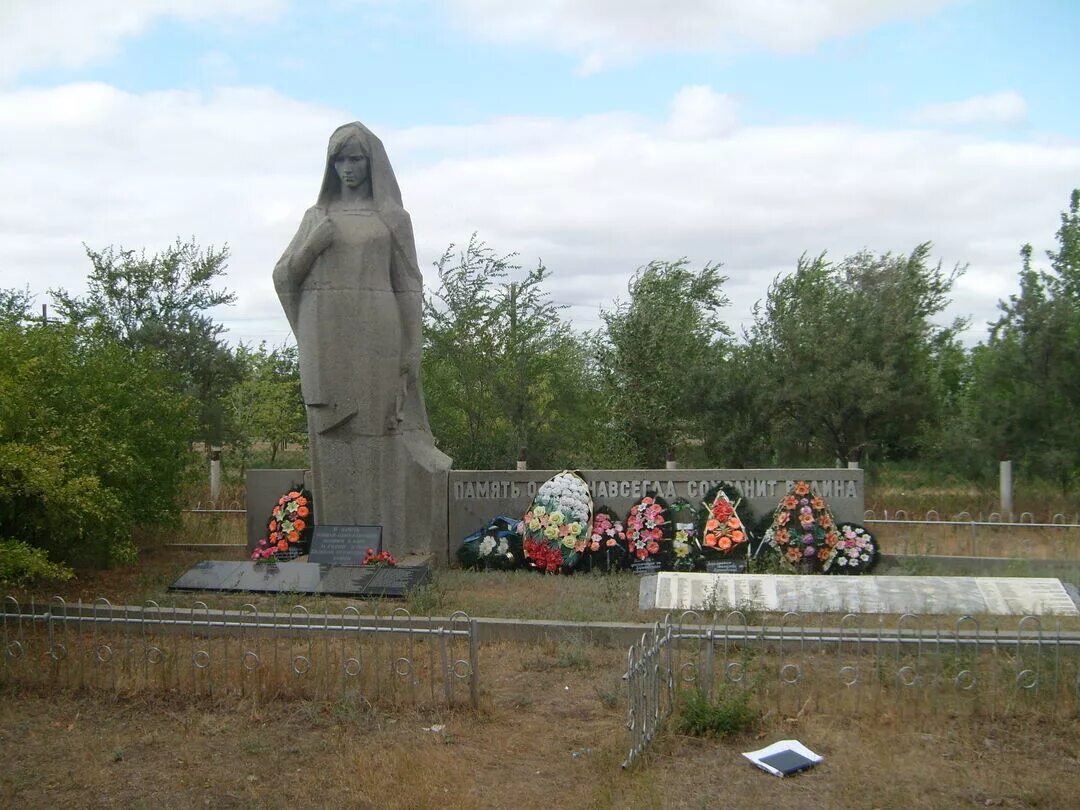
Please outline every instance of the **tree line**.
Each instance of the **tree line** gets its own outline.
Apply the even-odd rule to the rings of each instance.
[[[933,263],[928,242],[903,255],[862,252],[834,261],[824,254],[800,257],[793,271],[777,276],[753,311],[750,326],[738,336],[724,324],[726,276],[717,262],[694,267],[684,259],[651,262],[634,273],[625,296],[601,309],[598,329],[576,329],[550,292],[557,281],[542,263],[527,271],[474,236],[461,247],[451,246],[436,264],[437,283],[425,294],[423,376],[430,421],[438,444],[462,468],[512,468],[523,450],[532,468],[653,468],[673,453],[684,467],[824,466],[849,459],[914,460],[978,480],[993,474],[998,458],[1012,458],[1027,474],[1053,481],[1065,494],[1075,490],[1080,460],[1080,195],[1074,190],[1045,263],[1037,261],[1029,244],[1020,249],[1017,292],[1004,302],[985,339],[970,349],[959,342],[965,321],[940,322],[962,268]],[[86,295],[51,290],[56,319],[35,318],[29,291],[0,291],[0,539],[24,542],[69,562],[119,563],[133,558],[132,526],[175,518],[180,488],[191,479],[193,452],[222,444],[232,464],[278,463],[282,449],[307,442],[296,346],[229,345],[212,311],[236,299],[223,286],[229,251],[178,241],[156,255],[119,248],[87,249],[90,266]]]

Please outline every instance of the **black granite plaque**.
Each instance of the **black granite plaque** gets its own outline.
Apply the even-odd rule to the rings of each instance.
[[[713,574],[722,574],[745,573],[747,570],[747,562],[745,558],[735,558],[737,559],[714,560],[706,561],[706,572]]]
[[[337,566],[290,562],[273,564],[249,562],[204,561],[197,564],[170,585],[170,590],[207,591],[277,592],[366,597],[403,597],[411,590],[430,581],[430,572],[427,566]]]
[[[631,563],[630,567],[633,572],[637,574],[651,574],[660,572],[662,569],[660,561],[656,560],[636,560]]]
[[[382,526],[338,525],[315,525],[308,559],[310,563],[333,565],[361,565],[366,549],[371,548],[378,552],[382,550]]]

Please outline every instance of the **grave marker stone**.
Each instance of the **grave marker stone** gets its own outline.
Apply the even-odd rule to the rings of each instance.
[[[411,590],[430,581],[430,571],[427,566],[337,566],[293,562],[273,564],[246,562],[204,561],[188,570],[170,586],[170,590],[201,591],[228,591],[312,594],[364,597],[404,597]]]
[[[848,612],[902,614],[995,615],[1080,615],[1080,611],[1058,578],[1028,578],[883,576],[844,576],[725,574],[662,572],[642,579],[639,591],[639,606],[643,609],[681,610],[720,609],[738,609],[747,604],[764,611],[791,611],[803,613]]]
[[[330,565],[359,566],[362,562],[366,549],[371,548],[378,552],[382,550],[382,526],[326,525],[319,524],[315,527],[307,562]]]

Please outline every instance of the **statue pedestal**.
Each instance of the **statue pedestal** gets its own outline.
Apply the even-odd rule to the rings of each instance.
[[[266,534],[266,522],[277,499],[295,483],[304,481],[306,475],[312,490],[315,525],[362,526],[381,526],[383,549],[400,559],[412,555],[430,558],[439,566],[449,563],[447,515],[449,458],[431,445],[429,435],[418,431],[337,443],[321,442],[321,474],[295,470],[249,470],[247,474],[248,512],[248,551]]]

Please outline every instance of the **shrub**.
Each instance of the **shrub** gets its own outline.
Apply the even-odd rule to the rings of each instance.
[[[44,550],[33,547],[22,541],[9,539],[0,539],[0,584],[22,587],[45,581],[65,581],[72,578],[73,572],[67,566],[51,562]]]
[[[5,392],[0,402],[0,534],[48,550],[53,559],[89,565],[109,565],[134,561],[132,526],[168,520],[176,514],[177,495],[188,464],[187,444],[194,424],[192,401],[174,392],[169,375],[152,354],[131,350],[110,337],[63,324],[27,325],[10,321],[0,322],[0,388]]]
[[[748,732],[756,726],[761,716],[760,709],[750,703],[751,692],[722,684],[714,700],[710,700],[699,690],[690,690],[682,694],[677,727],[680,733],[695,736],[728,737]]]

